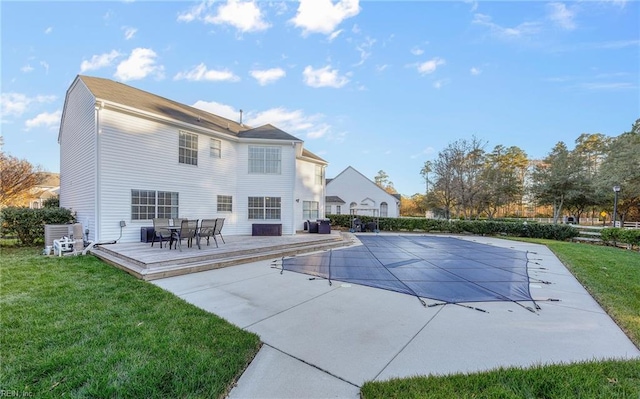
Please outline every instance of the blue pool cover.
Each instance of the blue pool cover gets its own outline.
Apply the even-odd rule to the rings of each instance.
[[[282,269],[306,274],[327,279],[379,288],[449,303],[496,301],[533,301],[529,290],[528,253],[450,237],[426,236],[358,235],[361,245],[314,254],[283,259]]]

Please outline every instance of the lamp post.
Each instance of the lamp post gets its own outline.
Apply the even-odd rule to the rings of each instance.
[[[621,189],[620,186],[617,185],[613,187],[614,195],[614,202],[613,221],[613,227],[617,227],[616,225],[617,215],[617,211],[618,193],[619,193]]]

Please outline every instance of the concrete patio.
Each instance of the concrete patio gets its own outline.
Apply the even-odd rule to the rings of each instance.
[[[434,374],[467,373],[512,366],[527,367],[538,364],[575,362],[609,358],[639,358],[640,351],[566,269],[553,253],[544,246],[485,237],[458,237],[463,239],[530,252],[533,262],[529,271],[532,279],[551,281],[549,285],[530,283],[530,290],[540,309],[533,313],[513,302],[486,302],[464,304],[484,311],[456,305],[423,307],[415,297],[390,291],[334,281],[330,286],[327,281],[292,272],[282,272],[269,261],[257,261],[220,269],[155,280],[154,284],[201,308],[216,314],[241,328],[257,333],[265,344],[230,394],[229,398],[359,398],[359,388],[365,381]]]

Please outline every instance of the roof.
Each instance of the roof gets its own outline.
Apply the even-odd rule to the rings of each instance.
[[[346,202],[337,196],[326,196],[325,198],[325,202],[328,203],[340,203],[344,204]]]
[[[351,170],[362,177],[362,178],[382,191],[388,195],[393,197],[397,199],[399,202],[401,199],[401,194],[393,194],[389,193],[381,187],[354,168],[351,166],[349,166],[346,168],[335,177],[330,179],[326,179],[326,185],[327,185],[338,178],[342,175],[349,170]]]
[[[299,139],[281,130],[270,124],[267,124],[256,128],[243,131],[238,133],[238,137],[247,138],[262,138],[267,139],[286,140],[290,140],[299,141]]]
[[[296,141],[303,142],[300,139],[270,124],[254,128],[220,116],[129,86],[125,84],[108,79],[83,75],[78,75],[78,79],[84,83],[96,99],[115,103],[181,122],[232,135],[240,138]],[[327,163],[325,160],[303,148],[302,156]]]

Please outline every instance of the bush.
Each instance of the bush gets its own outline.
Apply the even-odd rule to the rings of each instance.
[[[565,240],[575,237],[579,234],[577,229],[569,225],[559,224],[555,225],[516,221],[482,220],[456,220],[413,218],[381,218],[379,220],[379,230],[384,231],[410,231],[437,232],[461,234],[466,233],[477,235],[497,235]],[[351,228],[352,215],[327,215],[334,227]],[[357,215],[365,223],[375,221],[374,217]]]
[[[606,228],[601,230],[601,236],[603,241],[611,245],[615,246],[619,243],[627,244],[632,247],[635,246],[640,246],[640,230],[636,229],[608,228]]]
[[[0,215],[1,225],[0,236],[4,237],[12,235],[17,237],[22,245],[27,246],[32,246],[38,242],[42,242],[44,237],[44,224],[66,224],[75,222],[75,218],[69,209],[61,208],[51,208],[33,209],[21,207],[8,207],[1,210]]]
[[[60,204],[59,197],[50,197],[52,198],[45,199],[42,204],[44,208],[59,208]]]

